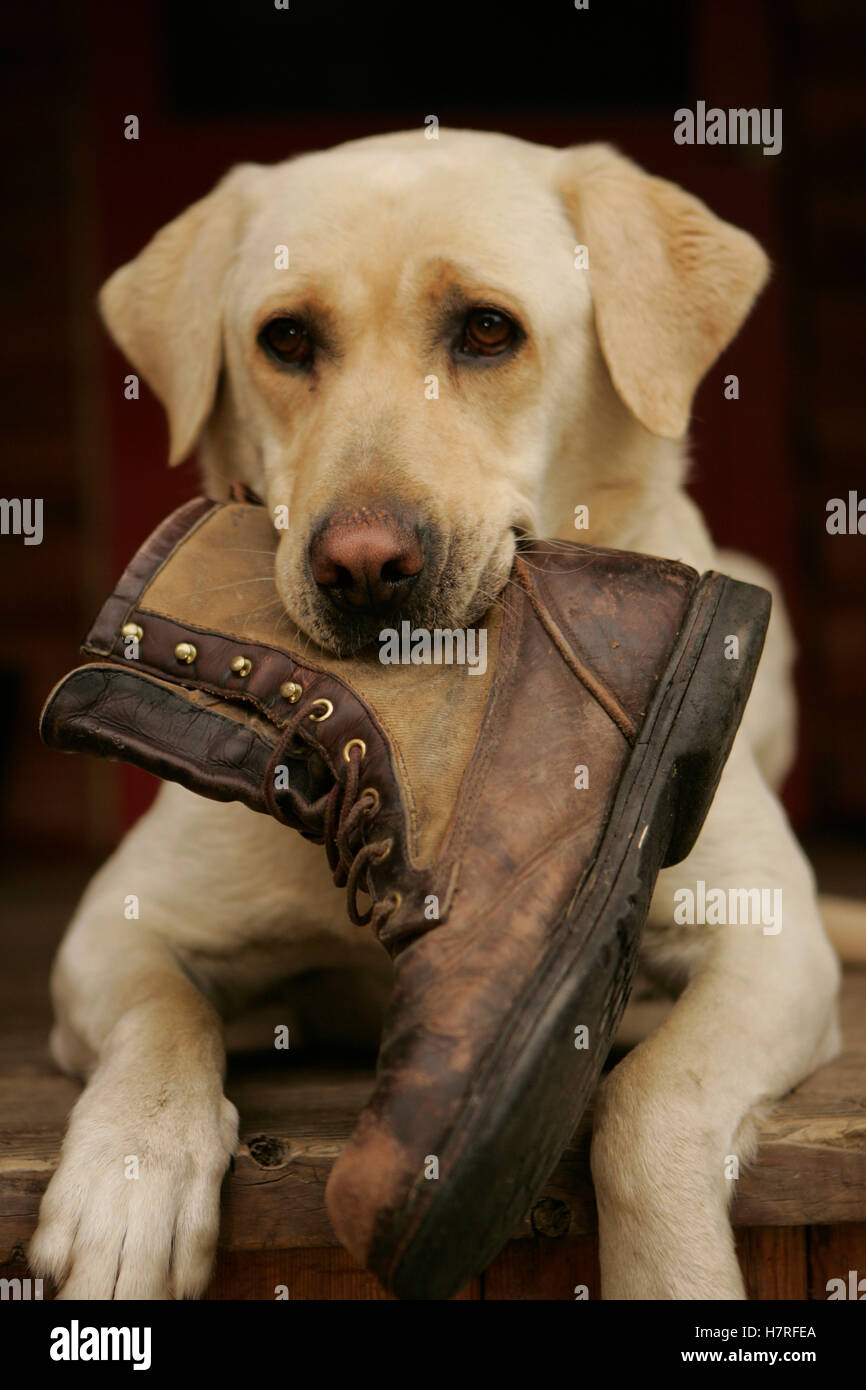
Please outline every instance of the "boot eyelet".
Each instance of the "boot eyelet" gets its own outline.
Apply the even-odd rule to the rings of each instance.
[[[319,698],[312,702],[311,709],[308,717],[315,722],[322,722],[327,719],[333,714],[334,706],[330,700],[323,698]],[[317,707],[321,707],[322,712],[318,714],[312,712]]]
[[[361,800],[363,797],[368,796],[374,798],[372,806],[364,812],[367,816],[371,817],[377,814],[381,807],[381,799],[380,794],[375,787],[369,786],[362,790],[358,799]]]
[[[353,738],[346,743],[343,748],[343,758],[348,764],[350,761],[350,752],[353,747],[358,747],[360,750],[360,757],[362,761],[366,753],[366,743],[361,739],[357,738]]]
[[[394,842],[392,838],[383,843],[380,853],[376,856],[371,858],[371,862],[377,865],[383,863],[390,855]]]

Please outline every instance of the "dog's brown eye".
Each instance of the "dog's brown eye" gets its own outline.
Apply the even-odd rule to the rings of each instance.
[[[463,350],[477,355],[488,356],[496,355],[506,350],[513,343],[516,332],[514,321],[504,314],[494,309],[479,307],[470,311],[465,321],[463,343]]]
[[[289,317],[272,319],[264,328],[260,336],[262,341],[273,354],[283,362],[297,364],[306,362],[312,354],[312,344],[306,327],[301,320]]]

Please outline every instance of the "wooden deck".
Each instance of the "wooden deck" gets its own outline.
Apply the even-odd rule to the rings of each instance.
[[[227,1092],[241,1114],[241,1147],[224,1186],[220,1258],[210,1298],[273,1298],[275,1285],[286,1284],[295,1298],[384,1298],[374,1279],[356,1266],[337,1244],[324,1209],[324,1189],[330,1168],[345,1144],[374,1081],[369,1059],[354,1062],[272,1050],[230,1054]],[[866,971],[847,974],[843,992],[844,1053],[781,1101],[763,1129],[757,1159],[740,1178],[733,1212],[742,1262],[753,1298],[825,1298],[826,1280],[855,1269],[866,1275]],[[7,1026],[0,1079],[0,1261],[6,1274],[23,1273],[23,1253],[36,1222],[40,1198],[56,1166],[65,1120],[81,1088],[53,1067],[45,1046],[50,1018],[46,989],[49,960],[74,898],[75,874],[12,896],[17,915],[0,1000]],[[566,1151],[548,1187],[507,1248],[462,1297],[511,1298],[574,1298],[574,1285],[587,1284],[591,1298],[598,1293],[594,1203],[587,1159],[592,1118],[588,1116]]]

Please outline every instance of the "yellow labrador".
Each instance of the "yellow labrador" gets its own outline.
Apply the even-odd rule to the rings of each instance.
[[[243,165],[163,230],[105,285],[100,302],[109,330],[168,411],[173,463],[198,446],[208,492],[221,498],[238,478],[292,519],[278,546],[276,583],[288,617],[325,651],[347,655],[370,639],[376,616],[363,600],[379,584],[404,585],[418,623],[468,627],[506,578],[519,531],[651,552],[765,581],[750,562],[719,556],[683,486],[690,405],[697,383],[738,330],[768,272],[760,247],[677,186],[649,176],[606,145],[556,150],[493,134],[443,130],[434,142],[420,130],[363,140],[270,167]],[[57,1020],[51,1041],[58,1064],[89,1079],[75,1110],[30,1253],[36,1269],[64,1281],[61,1298],[195,1297],[206,1288],[217,1238],[220,1183],[237,1140],[237,1112],[223,1096],[222,1011],[310,968],[347,964],[385,981],[382,947],[350,926],[320,850],[240,806],[208,802],[170,784],[91,884],[60,950],[53,979]],[[744,1292],[727,1215],[726,1155],[747,1153],[759,1108],[836,1053],[838,964],[820,923],[812,875],[773,792],[792,756],[791,644],[778,606],[754,694],[703,832],[688,862],[661,873],[645,938],[644,968],[680,996],[668,1017],[611,1072],[597,1099],[592,1165],[599,1207],[603,1288],[606,1298],[743,1298]],[[679,889],[781,889],[782,927],[683,925]],[[126,921],[121,907],[128,893],[140,895],[141,921]],[[125,1178],[127,1154],[143,1155],[143,1180]],[[587,507],[588,530],[574,531],[575,508]]]

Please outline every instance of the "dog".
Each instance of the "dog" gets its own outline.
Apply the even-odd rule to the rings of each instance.
[[[519,537],[551,536],[661,555],[771,585],[756,562],[717,552],[685,485],[689,412],[697,384],[739,329],[768,274],[767,258],[751,236],[716,217],[702,202],[601,144],[555,150],[502,135],[441,129],[435,142],[418,130],[365,139],[268,167],[243,164],[166,227],[101,290],[106,327],[167,410],[173,465],[197,449],[207,495],[226,499],[235,480],[292,518],[277,547],[275,582],[287,615],[318,648],[344,658],[362,652],[378,632],[376,594],[400,592],[402,611],[421,627],[470,627],[506,581]],[[220,1183],[237,1144],[238,1114],[223,1094],[223,1018],[275,984],[315,969],[348,968],[385,998],[388,966],[378,942],[350,926],[320,850],[237,804],[214,803],[168,784],[88,887],[54,963],[52,1053],[60,1067],[88,1080],[71,1116],[57,1171],[45,1194],[29,1260],[70,1299],[198,1297],[207,1287],[217,1240]],[[813,876],[775,794],[793,756],[792,640],[778,600],[755,689],[700,837],[686,863],[661,871],[645,933],[641,969],[677,1002],[605,1078],[595,1100],[591,1166],[598,1206],[603,1297],[610,1299],[745,1298],[728,1215],[727,1156],[749,1157],[762,1109],[838,1052],[838,961],[821,923]],[[683,926],[674,913],[676,891],[701,881],[712,887],[782,890],[784,928]],[[148,1183],[126,1181],[123,1157],[134,1152],[147,1164]],[[126,921],[121,907],[128,893],[140,895],[141,920]],[[578,506],[589,524],[575,533]]]

